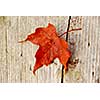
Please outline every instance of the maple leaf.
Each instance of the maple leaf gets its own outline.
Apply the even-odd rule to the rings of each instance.
[[[67,64],[69,57],[70,59],[71,53],[68,49],[68,43],[63,39],[62,39],[59,37],[57,31],[56,33],[56,29],[55,26],[49,23],[47,27],[44,28],[44,27],[37,28],[34,33],[31,34],[27,36],[27,37],[24,41],[20,41],[20,43],[22,43],[26,41],[29,41],[33,43],[34,44],[39,45],[39,48],[36,53],[35,58],[36,56],[36,61],[33,72],[35,75],[35,71],[44,65],[48,66],[55,58],[58,58],[60,62],[64,65],[65,70],[67,70],[68,67]]]

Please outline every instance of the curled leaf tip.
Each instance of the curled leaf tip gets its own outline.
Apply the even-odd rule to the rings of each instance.
[[[36,73],[35,75],[35,70],[33,70],[33,74],[35,77]]]

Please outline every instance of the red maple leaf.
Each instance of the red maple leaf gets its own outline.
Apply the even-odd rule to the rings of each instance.
[[[67,64],[69,57],[70,59],[71,53],[68,49],[68,43],[63,39],[62,39],[59,37],[57,31],[56,33],[56,29],[55,26],[49,23],[47,27],[45,28],[41,27],[36,29],[35,32],[27,36],[27,37],[24,41],[20,41],[20,43],[22,43],[26,41],[29,41],[33,43],[34,44],[39,45],[39,48],[36,53],[35,58],[36,56],[36,61],[33,72],[35,75],[35,71],[44,65],[48,66],[55,58],[58,58],[60,61],[64,66],[64,67],[66,71],[68,67]]]

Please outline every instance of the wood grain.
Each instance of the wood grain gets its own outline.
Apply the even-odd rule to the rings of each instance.
[[[56,27],[59,34],[61,34],[65,32],[67,28],[67,24],[68,18],[67,16],[0,16],[0,82],[3,83],[60,83],[61,81],[61,65],[58,59],[55,59],[54,63],[50,65],[47,67],[45,66],[41,68],[36,72],[36,76],[32,75],[32,70],[35,63],[35,54],[38,47],[39,46],[34,45],[29,42],[24,43],[19,45],[18,41],[25,39],[27,35],[33,32],[34,32],[37,27],[42,26],[42,27],[46,26],[49,22],[54,24]],[[74,28],[80,28],[81,26],[82,30],[81,31],[77,31],[71,32],[69,34],[69,40],[68,40],[70,48],[72,55],[71,59],[73,62],[78,61],[77,64],[69,64],[69,68],[68,72],[64,75],[64,82],[67,83],[99,83],[100,81],[100,44],[99,46],[100,40],[100,17],[98,16],[73,16],[72,19],[70,29]],[[61,38],[65,38],[64,36]]]

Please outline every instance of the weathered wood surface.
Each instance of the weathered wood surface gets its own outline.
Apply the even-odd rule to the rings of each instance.
[[[19,82],[46,83],[60,83],[61,79],[61,65],[58,59],[55,60],[55,63],[52,64],[48,67],[43,67],[39,69],[36,73],[36,76],[33,76],[32,71],[33,66],[35,62],[35,60],[34,56],[38,46],[34,45],[29,42],[27,42],[23,44],[19,44],[18,41],[21,40],[25,39],[26,36],[30,33],[34,32],[35,28],[41,26],[46,26],[49,22],[54,24],[57,28],[57,30],[60,34],[66,31],[68,18],[67,16],[57,16],[53,17],[47,16],[46,17],[38,16],[30,17],[32,16],[23,16],[25,17],[20,16],[16,16],[12,17],[13,16],[6,17],[8,16],[2,17],[1,15],[0,20],[0,81],[1,83],[8,82],[15,83]],[[75,28],[82,27],[82,31],[76,31],[72,33],[69,33],[69,42],[70,48],[72,52],[72,60],[79,59],[79,60],[78,64],[70,65],[69,63],[69,70],[65,76],[64,77],[64,82],[69,83],[81,83],[79,82],[86,83],[99,83],[100,81],[100,44],[99,46],[100,38],[100,17],[98,16],[99,17],[94,16],[90,17],[84,16],[86,17],[77,16],[79,17],[72,16],[77,20],[72,20],[70,29]],[[72,45],[73,43],[74,41],[74,45]]]

